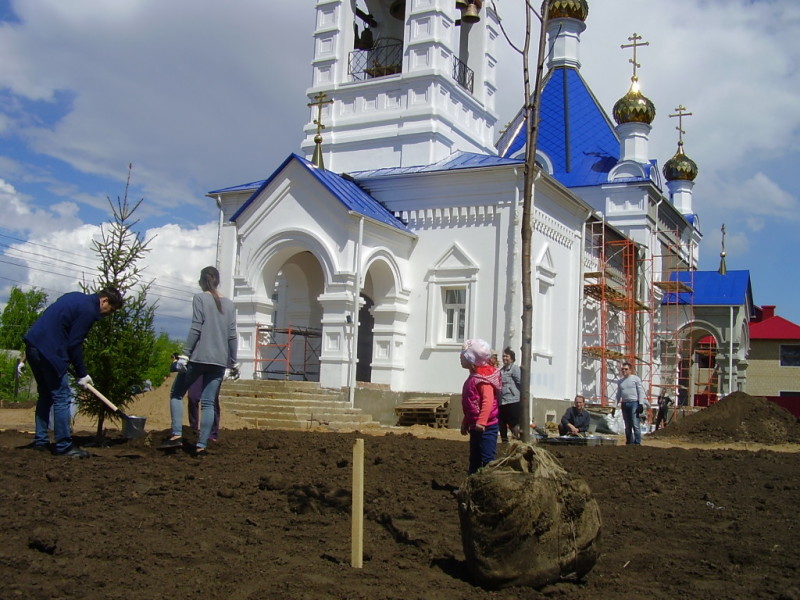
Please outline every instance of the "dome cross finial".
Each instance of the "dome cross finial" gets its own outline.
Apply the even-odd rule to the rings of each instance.
[[[683,140],[682,136],[686,133],[682,126],[682,122],[684,117],[692,116],[693,114],[690,112],[685,112],[688,110],[683,105],[679,105],[678,107],[674,109],[677,113],[668,115],[671,118],[678,118],[678,125],[676,128],[679,133],[679,138],[678,142],[679,146],[683,147]]]
[[[633,57],[629,61],[633,66],[633,72],[631,81],[635,83],[638,79],[637,74],[637,68],[642,67],[637,61],[637,49],[641,46],[649,46],[649,42],[641,42],[643,37],[634,32],[633,35],[627,38],[632,43],[628,44],[623,44],[620,46],[622,49],[633,48]]]
[[[324,92],[320,92],[312,98],[316,101],[307,104],[308,108],[317,107],[317,118],[312,121],[317,127],[316,134],[314,138],[315,148],[312,158],[312,163],[316,165],[319,169],[324,169],[324,165],[322,153],[322,137],[321,133],[325,126],[322,122],[322,109],[324,105],[332,104],[333,100],[328,98]]]

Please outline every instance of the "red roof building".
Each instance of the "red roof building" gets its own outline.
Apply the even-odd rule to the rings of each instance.
[[[761,307],[756,307],[756,314],[749,324],[750,339],[769,340],[800,340],[800,327],[792,322],[779,316],[775,315],[775,305],[766,305]]]
[[[749,365],[747,369],[747,393],[756,396],[779,397],[796,396],[800,397],[800,326],[775,314],[775,306],[768,305],[756,308],[755,315],[749,323],[750,351],[748,358]]]

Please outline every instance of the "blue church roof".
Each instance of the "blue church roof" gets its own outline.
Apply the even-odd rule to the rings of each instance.
[[[259,195],[284,169],[292,161],[296,161],[302,166],[350,211],[405,232],[411,231],[387,209],[350,179],[324,169],[320,169],[312,163],[299,155],[292,153],[287,158],[273,173],[269,178],[260,183],[257,189],[229,219],[234,222],[243,212]],[[235,186],[218,191],[230,191],[238,189],[248,189],[243,186]],[[248,186],[253,184],[244,184]]]
[[[662,304],[691,304],[695,306],[711,306],[715,305],[732,306],[749,305],[753,311],[752,291],[749,270],[734,270],[722,275],[717,271],[682,271],[670,273],[670,281],[675,281],[683,283],[693,291],[666,293],[662,299]]]
[[[541,101],[540,126],[537,143],[537,150],[548,157],[552,164],[554,178],[567,187],[578,187],[596,185],[608,182],[608,173],[619,160],[620,144],[612,123],[577,70],[573,68],[559,67],[550,71],[544,84]],[[502,157],[515,156],[524,149],[527,134],[521,111],[512,125],[496,144]]]
[[[456,151],[451,155],[433,164],[416,166],[383,168],[354,172],[350,174],[357,179],[362,179],[409,174],[456,170],[473,168],[492,167],[513,164],[522,164],[525,160],[461,151]]]
[[[240,191],[244,191],[260,187],[263,183],[264,179],[252,182],[215,190],[207,192],[208,195],[230,192]]]

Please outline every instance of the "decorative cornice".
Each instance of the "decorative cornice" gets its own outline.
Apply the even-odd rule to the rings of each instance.
[[[463,226],[492,223],[505,208],[501,205],[475,205],[469,206],[443,207],[408,210],[394,212],[395,217],[403,221],[412,231],[415,229],[446,226]],[[564,226],[541,210],[535,209],[535,220],[534,227],[536,232],[567,248],[571,248],[574,241],[574,232]]]

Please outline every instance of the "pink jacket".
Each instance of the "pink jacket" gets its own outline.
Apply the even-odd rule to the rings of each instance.
[[[498,423],[498,400],[502,383],[500,371],[493,367],[487,366],[478,367],[477,372],[471,372],[464,384],[462,390],[462,407],[464,415],[463,424],[470,426],[478,424],[488,426]],[[489,384],[493,390],[491,407],[482,406],[482,398],[479,384]],[[485,422],[480,418],[484,415]]]

